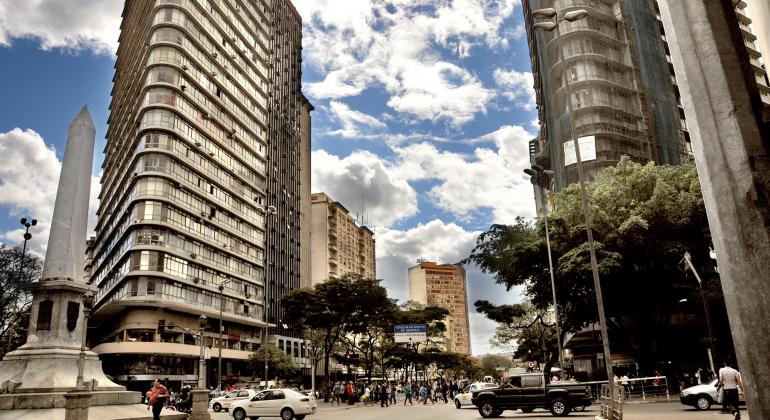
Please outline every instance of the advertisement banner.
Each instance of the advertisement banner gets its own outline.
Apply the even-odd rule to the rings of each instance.
[[[578,138],[579,147],[580,147],[581,162],[587,162],[592,160],[596,160],[596,145],[595,136],[586,136]],[[571,165],[577,162],[575,150],[574,141],[571,140],[563,144],[564,150],[564,154],[565,166]]]

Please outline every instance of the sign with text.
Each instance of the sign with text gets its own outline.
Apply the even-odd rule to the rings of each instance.
[[[395,325],[394,330],[394,339],[396,343],[423,343],[427,341],[427,326],[424,324],[412,324],[410,325]]]
[[[596,145],[595,136],[586,136],[578,138],[578,141],[580,149],[581,162],[585,162],[593,160],[596,160]],[[577,161],[574,142],[571,140],[563,144],[564,150],[564,156],[565,166],[575,164]]]

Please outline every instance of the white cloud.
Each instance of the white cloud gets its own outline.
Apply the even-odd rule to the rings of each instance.
[[[43,49],[62,48],[74,51],[88,50],[98,53],[114,54],[117,48],[123,0],[5,0],[0,3],[0,45],[11,45],[13,38],[32,38],[39,39]]]
[[[442,51],[449,51],[461,59],[471,54],[474,47],[481,44],[498,48],[506,48],[508,37],[522,35],[517,31],[513,33],[503,30],[503,24],[513,13],[519,0],[457,0],[452,2],[431,0],[362,0],[353,2],[345,0],[306,0],[295,2],[305,22],[304,35],[304,57],[307,63],[325,75],[324,80],[306,84],[306,91],[316,98],[338,98],[358,95],[374,84],[381,85],[389,95],[388,105],[398,112],[409,114],[420,120],[436,122],[443,120],[453,125],[460,125],[472,120],[475,114],[486,112],[486,107],[495,95],[470,71],[442,57]]]
[[[474,211],[484,208],[492,209],[494,223],[512,223],[517,216],[534,216],[534,211],[532,186],[522,172],[528,165],[528,141],[534,136],[519,126],[505,126],[478,139],[482,141],[495,142],[497,150],[486,148],[476,148],[471,157],[458,153],[440,150],[435,145],[427,143],[418,143],[400,147],[393,147],[400,163],[397,169],[397,175],[411,181],[422,180],[436,180],[440,182],[429,190],[428,194],[440,208],[466,220],[470,219]]]
[[[371,129],[381,129],[386,127],[385,123],[375,117],[365,113],[351,109],[347,104],[334,100],[330,101],[330,110],[335,119],[340,123],[341,127],[340,129],[332,131],[326,134],[340,137],[353,138],[368,137],[367,132]]]
[[[3,156],[4,164],[0,166],[0,205],[7,207],[10,215],[20,217],[37,218],[38,225],[30,229],[32,236],[27,249],[40,256],[44,256],[49,234],[61,167],[61,163],[57,157],[55,149],[46,145],[42,137],[34,131],[15,128],[8,132],[0,134],[0,156]],[[89,212],[89,232],[92,232],[94,226],[98,192],[100,188],[99,176],[92,176]],[[0,232],[0,241],[10,246],[15,246],[23,241],[24,229],[17,228],[6,232]]]
[[[342,159],[323,150],[312,151],[312,191],[326,193],[333,199],[342,203],[353,213],[361,211],[361,202],[363,198],[368,219],[376,226],[389,226],[395,222],[415,215],[418,211],[416,191],[404,180],[393,176],[391,164],[372,153],[365,151],[357,151]]]
[[[515,103],[517,107],[527,110],[533,110],[536,105],[533,76],[531,72],[521,72],[514,70],[509,71],[501,69],[496,69],[493,74],[495,82],[499,88],[503,89],[502,95]]]

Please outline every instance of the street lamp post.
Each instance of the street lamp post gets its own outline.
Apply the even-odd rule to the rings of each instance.
[[[205,376],[206,372],[205,361],[205,341],[204,332],[207,326],[208,320],[206,315],[202,314],[199,318],[199,326],[200,348],[199,370],[198,381],[198,389],[206,389],[206,380]]]
[[[88,322],[90,317],[90,313],[94,302],[94,298],[93,294],[89,293],[84,295],[82,303],[83,305],[83,314],[84,318],[81,341],[81,348],[78,361],[78,372],[76,382],[76,389],[81,390],[85,390],[84,375],[84,371],[85,357],[87,334]]]
[[[222,387],[222,343],[223,321],[224,298],[223,294],[224,286],[232,280],[232,278],[227,278],[219,284],[218,288],[220,301],[219,322],[218,345],[218,367],[217,371],[218,381],[218,388],[221,393]]]
[[[267,304],[268,286],[267,275],[268,271],[267,262],[267,228],[265,230],[263,257],[264,287],[263,285],[263,317],[264,323],[263,330],[263,337],[261,345],[263,349],[264,357],[264,372],[265,390],[268,386],[268,360],[267,337],[267,328],[268,320],[267,316],[268,308]],[[262,208],[262,212],[266,216],[265,221],[267,227],[267,216],[271,216],[277,214],[277,209],[273,206],[267,206],[266,208]]]
[[[25,258],[27,243],[32,237],[32,236],[29,232],[30,227],[37,225],[37,220],[35,219],[28,220],[27,218],[20,218],[20,224],[25,227],[25,232],[23,236],[24,239],[23,246],[17,273],[17,280],[20,284],[23,276],[23,267],[25,262]],[[10,352],[11,350],[14,326],[18,313],[18,306],[17,310],[14,314],[13,320],[9,326],[6,353]]]
[[[561,338],[561,333],[559,321],[559,314],[555,288],[554,269],[553,267],[548,220],[548,207],[545,202],[545,191],[546,187],[550,187],[550,180],[553,172],[549,170],[544,170],[540,165],[533,165],[532,167],[524,170],[526,174],[531,176],[531,180],[532,184],[538,186],[540,191],[540,195],[543,201],[543,208],[542,208],[546,239],[550,278],[555,320],[555,324],[557,332],[558,356],[558,362],[560,370],[560,375],[564,376],[563,357],[563,352]]]
[[[542,19],[548,21],[534,23],[533,29],[543,31],[551,31],[556,30],[556,38],[565,90],[564,96],[569,114],[570,127],[569,138],[573,140],[576,157],[576,162],[588,243],[599,318],[607,377],[611,395],[615,395],[615,386],[613,379],[610,348],[603,298],[593,237],[590,206],[585,185],[585,181],[578,139],[575,135],[573,110],[569,90],[570,84],[567,76],[563,50],[561,44],[560,23],[564,21],[574,22],[583,19],[588,16],[588,11],[581,9],[564,13],[563,17],[559,18],[556,10],[552,8],[534,10],[532,14],[534,19]]]
[[[704,309],[709,337],[708,339],[709,343],[709,347],[707,348],[709,361],[712,372],[717,373],[714,362],[715,353],[714,346],[714,339],[712,326],[708,304],[706,299],[702,281],[691,260],[691,256],[689,252],[686,251],[683,259],[687,266],[694,274],[698,283],[704,308]]]

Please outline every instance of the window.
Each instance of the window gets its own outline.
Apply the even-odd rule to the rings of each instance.
[[[270,398],[276,400],[281,399],[285,399],[285,393],[282,391],[272,391],[271,394],[272,394],[272,398]]]
[[[129,296],[137,296],[138,294],[138,281],[134,279],[129,282],[130,289]]]
[[[541,378],[543,377],[536,375],[530,375],[532,376],[527,376],[521,377],[521,385],[524,387],[539,387],[541,384]]]
[[[155,279],[148,279],[147,282],[147,295],[155,295],[156,286]]]

